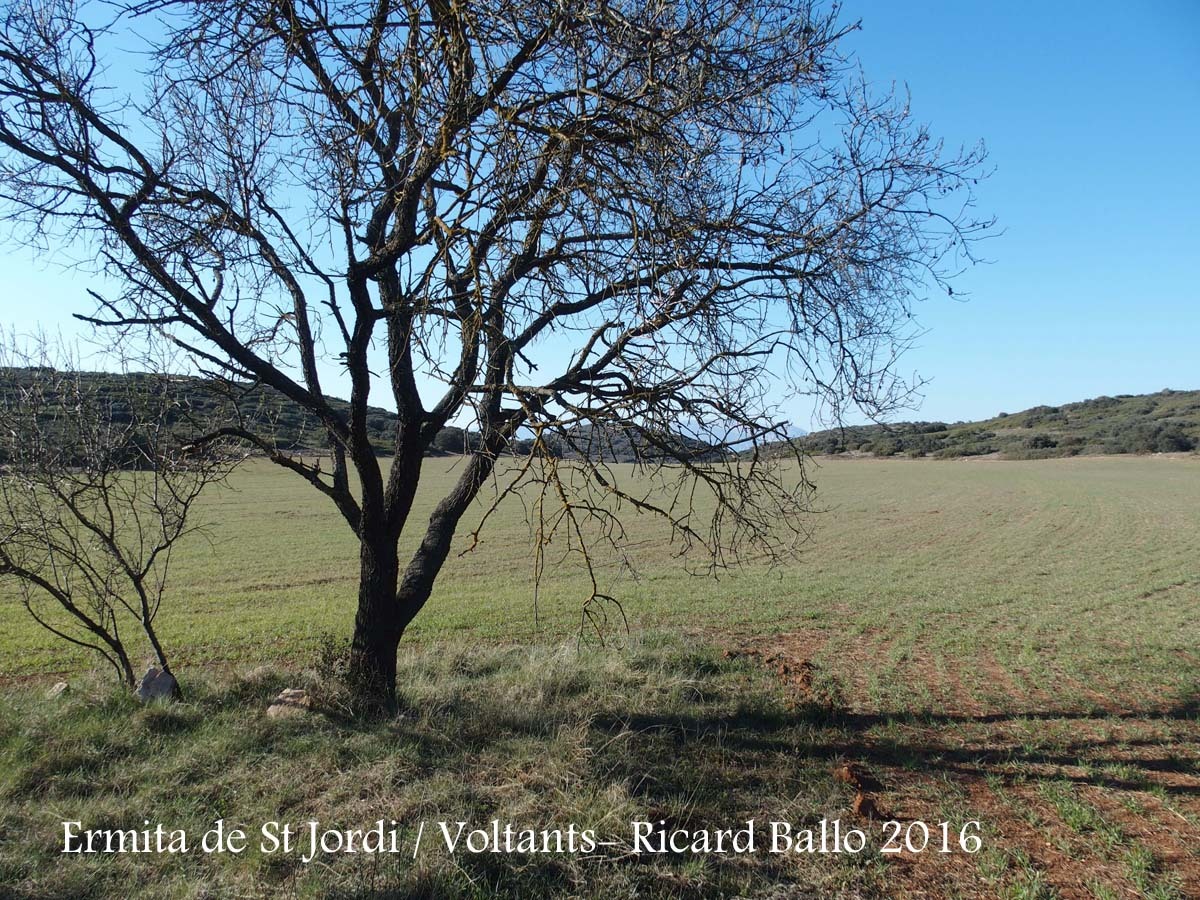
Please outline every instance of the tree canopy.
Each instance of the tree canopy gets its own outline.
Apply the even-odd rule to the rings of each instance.
[[[331,499],[362,541],[362,580],[354,646],[371,684],[393,680],[396,641],[428,597],[457,525],[513,440],[532,436],[528,461],[510,474],[559,498],[547,528],[583,540],[584,519],[611,537],[621,509],[663,516],[682,543],[723,564],[743,551],[778,553],[799,536],[806,489],[752,449],[788,434],[778,402],[788,390],[814,395],[838,412],[849,404],[879,413],[907,396],[894,362],[911,336],[911,299],[952,276],[984,227],[969,209],[982,151],[949,152],[910,116],[906,97],[875,94],[839,46],[853,26],[809,0],[693,0],[689,2],[368,0],[150,0],[121,5],[22,0],[6,4],[0,53],[0,187],[9,216],[50,247],[81,240],[120,291],[96,294],[95,325],[162,331],[208,375],[266,384],[316,416],[328,437],[329,461],[274,455]],[[402,575],[395,545],[409,518],[424,451],[451,422],[480,433],[456,487],[437,507]],[[561,445],[615,432],[656,451],[649,463],[662,478],[654,496],[629,492],[580,446],[578,466],[559,466],[539,449],[551,434]],[[392,465],[381,468],[370,439],[368,397],[381,385],[397,412]],[[343,369],[351,385],[348,411],[330,405],[322,380]],[[233,424],[219,434],[267,447],[265,436]],[[702,524],[693,513],[696,485],[715,498]]]

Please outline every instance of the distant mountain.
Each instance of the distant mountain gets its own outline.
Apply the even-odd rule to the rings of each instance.
[[[162,376],[139,373],[124,374],[93,372],[80,374],[87,392],[116,421],[127,421],[133,415],[132,402],[143,392],[157,390],[164,385],[177,396],[181,407],[177,420],[181,435],[220,425],[244,424],[249,430],[275,441],[280,448],[292,452],[322,452],[327,449],[323,429],[317,419],[273,389],[258,385],[220,385],[209,379],[190,376]],[[390,448],[397,415],[382,408],[368,407],[367,428],[372,443],[381,454]],[[445,428],[435,439],[433,452],[437,454],[463,453],[467,438],[461,428]],[[26,368],[0,368],[0,393],[7,393],[32,382],[39,370]],[[335,412],[348,416],[349,403],[337,398],[325,397]]]
[[[166,386],[180,402],[181,409],[176,421],[180,434],[186,436],[218,426],[242,423],[248,430],[274,441],[282,451],[321,454],[327,450],[323,428],[315,417],[273,389],[258,385],[228,385],[193,376],[161,376],[138,373],[121,374],[93,372],[79,374],[88,395],[116,421],[128,421],[134,414],[131,401]],[[550,454],[563,458],[587,458],[607,462],[629,462],[638,459],[664,458],[664,453],[642,437],[623,430],[577,427],[564,434],[545,434],[544,439]],[[392,453],[396,414],[379,407],[368,407],[366,423],[370,439],[379,454]],[[450,425],[439,432],[430,446],[430,455],[464,454],[478,446],[478,433]],[[703,442],[680,435],[656,437],[692,460],[710,459],[718,454]],[[34,382],[38,369],[0,367],[0,396]],[[514,440],[510,449],[517,455],[525,455],[533,447],[531,438]],[[329,396],[325,398],[334,411],[348,418],[349,402]]]
[[[814,432],[794,438],[793,442],[809,453],[929,456],[943,458],[999,454],[1007,458],[1030,459],[1078,455],[1192,451],[1200,448],[1200,391],[1163,391],[1155,394],[1106,396],[1056,407],[1042,406],[977,422],[910,422],[886,425],[856,426]],[[190,418],[200,422],[233,423],[240,417],[255,432],[274,437],[280,448],[295,452],[325,452],[324,432],[315,418],[271,388],[248,385],[218,391],[208,378],[172,375],[164,382],[184,400]],[[580,427],[564,435],[545,435],[550,453],[567,459],[583,456],[610,462],[663,458],[664,454],[643,438],[623,430]],[[91,392],[115,419],[130,416],[129,396],[164,384],[163,377],[143,374],[83,373]],[[372,441],[380,454],[390,453],[397,415],[379,407],[368,407],[367,426]],[[429,451],[435,456],[465,453],[477,446],[477,433],[451,426],[438,433]],[[712,460],[721,454],[695,438],[662,435],[663,441],[695,460]],[[35,378],[36,369],[0,368],[0,394],[11,391]],[[331,408],[348,416],[348,402],[327,396]],[[532,442],[521,438],[510,448],[519,455],[528,452]],[[193,424],[181,419],[181,429]]]
[[[998,454],[1015,460],[1085,455],[1192,451],[1200,447],[1200,391],[1165,390],[1156,394],[1105,396],[1059,406],[1039,406],[1013,414],[1002,413],[991,419],[967,423],[920,422],[850,427],[814,432],[796,440],[803,449],[816,454],[864,453],[876,456],[906,455],[945,458]]]
[[[597,462],[675,461],[683,459],[699,462],[710,462],[732,454],[725,450],[686,435],[655,432],[650,438],[629,428],[586,426],[572,428],[564,434],[549,434],[544,437],[547,448],[553,456],[565,459],[587,458]]]

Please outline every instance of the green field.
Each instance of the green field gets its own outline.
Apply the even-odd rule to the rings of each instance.
[[[1200,593],[1200,460],[1192,458],[1105,458],[1027,462],[825,461],[810,472],[819,487],[814,537],[793,564],[774,571],[754,566],[716,580],[689,575],[653,522],[635,520],[628,538],[637,578],[608,559],[611,589],[622,601],[633,632],[662,628],[722,636],[803,630],[819,643],[829,665],[846,656],[870,658],[874,690],[906,703],[905,692],[934,689],[896,677],[920,659],[953,669],[979,693],[994,687],[981,661],[996,661],[1023,692],[1056,689],[1069,677],[1107,694],[1168,695],[1194,687],[1200,627],[1195,605]],[[261,462],[236,473],[229,490],[214,490],[200,515],[211,527],[174,560],[172,593],[161,619],[165,638],[187,664],[296,658],[328,633],[345,633],[353,614],[357,567],[355,540],[328,502],[291,475]],[[452,560],[409,636],[420,643],[449,638],[500,643],[559,642],[577,635],[585,581],[577,566],[547,569],[535,618],[530,536],[521,506],[512,502],[491,522],[480,548]],[[6,676],[66,671],[87,658],[69,656],[30,620],[7,616],[0,673]],[[428,461],[415,519],[420,522],[455,474],[453,462],[435,458]]]
[[[267,723],[260,710],[279,688],[311,676],[324,636],[345,637],[352,619],[357,561],[352,537],[324,498],[264,462],[247,467],[205,503],[209,534],[181,551],[159,627],[193,696],[175,710],[134,710],[81,673],[90,663],[52,643],[13,604],[0,631],[0,672],[8,682],[0,731],[0,881],[20,896],[60,896],[90,884],[131,884],[135,893],[189,896],[194,882],[224,893],[368,896],[474,893],[685,896],[754,895],[778,884],[865,896],[1188,897],[1200,891],[1200,458],[1175,456],[1006,461],[826,460],[809,471],[819,490],[812,539],[795,560],[773,571],[752,567],[715,580],[687,575],[652,522],[632,524],[626,543],[636,576],[604,558],[606,584],[623,602],[628,631],[614,618],[601,645],[579,622],[587,582],[577,569],[547,570],[535,610],[529,528],[519,503],[505,505],[476,550],[452,561],[404,642],[401,693],[412,712],[397,725]],[[866,860],[664,859],[649,863],[402,860],[379,867],[352,856],[307,869],[270,859],[57,862],[53,823],[77,807],[104,821],[136,821],[163,806],[190,823],[221,807],[249,820],[275,809],[359,824],[389,815],[588,821],[605,830],[640,813],[694,824],[786,813],[798,821],[849,814],[850,793],[828,774],[838,761],[857,761],[881,778],[880,809],[900,819],[980,818],[986,849],[975,856],[926,854]],[[455,473],[453,459],[429,459],[417,514],[421,519]],[[41,699],[40,688],[58,672],[82,685],[59,709]]]

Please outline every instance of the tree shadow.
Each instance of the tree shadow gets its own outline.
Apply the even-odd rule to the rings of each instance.
[[[593,728],[610,736],[624,733],[657,734],[683,751],[717,740],[725,751],[746,759],[789,753],[830,766],[852,760],[876,771],[926,773],[965,779],[995,777],[1008,782],[1034,771],[1055,770],[1053,779],[1084,785],[1127,790],[1144,790],[1155,785],[1169,796],[1200,797],[1200,779],[1190,758],[1200,743],[1200,697],[1189,696],[1173,704],[1112,712],[1069,709],[1025,709],[1011,712],[974,715],[946,713],[865,713],[803,705],[789,714],[755,713],[719,714],[617,715],[593,720]],[[1086,736],[1086,723],[1110,727],[1141,722],[1195,724],[1196,733],[1183,737]],[[1046,733],[1029,741],[1001,733],[1005,725],[1058,722],[1071,723],[1080,735],[1064,742]],[[969,743],[962,741],[963,727],[980,727]],[[1194,784],[1154,777],[1169,774],[1187,776]]]

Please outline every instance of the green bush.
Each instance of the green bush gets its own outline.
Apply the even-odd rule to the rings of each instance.
[[[1033,450],[1041,450],[1053,448],[1058,446],[1058,441],[1048,435],[1039,433],[1027,438],[1023,442],[1023,446],[1028,449]]]

